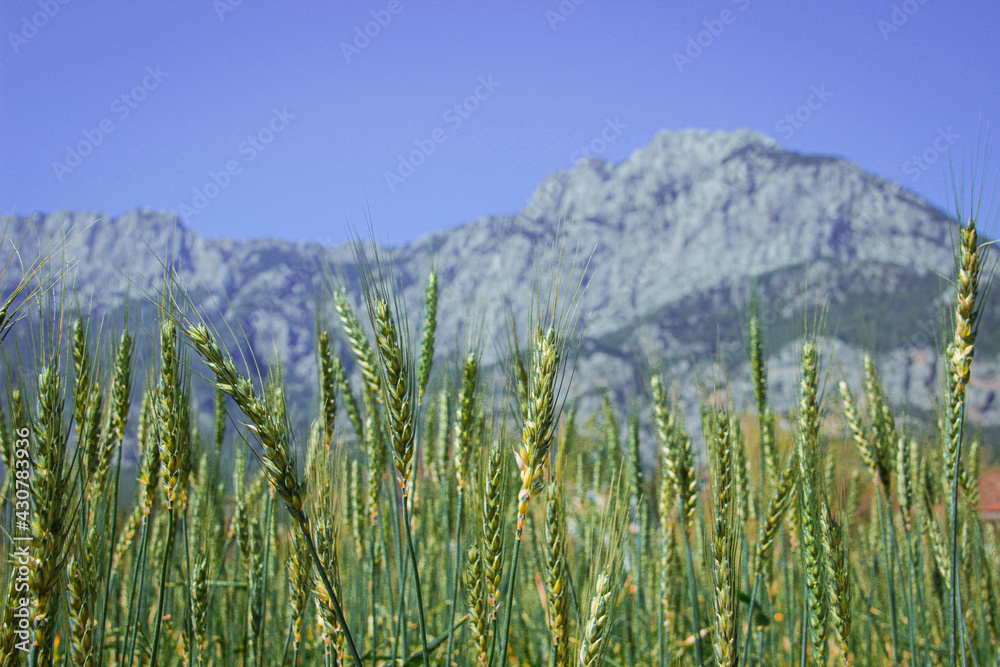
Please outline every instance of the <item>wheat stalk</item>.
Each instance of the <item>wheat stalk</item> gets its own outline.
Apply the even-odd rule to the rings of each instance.
[[[67,576],[69,604],[69,617],[71,628],[71,651],[73,664],[82,667],[90,667],[97,664],[97,646],[95,641],[98,631],[97,619],[94,614],[94,606],[97,596],[97,574],[92,555],[92,545],[83,547],[81,556],[71,555],[67,564]]]
[[[215,339],[205,325],[191,325],[186,328],[186,335],[215,377],[214,384],[232,398],[250,421],[249,428],[260,440],[263,446],[261,460],[268,478],[272,486],[281,498],[309,546],[315,564],[337,616],[356,664],[360,667],[362,662],[352,635],[349,630],[338,599],[323,567],[312,541],[310,523],[305,511],[305,488],[299,481],[295,460],[284,439],[286,433],[283,426],[267,408],[255,391],[249,379],[239,374],[231,357],[223,353]]]
[[[471,630],[479,664],[483,667],[487,665],[489,645],[489,619],[490,615],[484,589],[484,582],[481,553],[478,545],[474,545],[468,549],[468,558],[466,579],[469,596],[468,606],[471,619]]]
[[[852,624],[850,571],[848,545],[840,523],[834,520],[827,506],[825,510],[825,533],[829,539],[828,566],[828,594],[833,603],[832,614],[842,661],[845,667],[849,667],[851,663],[850,638]]]
[[[829,602],[827,594],[825,558],[820,514],[823,510],[823,502],[819,497],[815,476],[819,431],[818,366],[817,351],[814,341],[805,341],[802,357],[802,378],[800,382],[800,400],[798,433],[801,500],[801,528],[803,537],[809,607],[810,636],[812,643],[814,661],[825,663],[827,655],[827,621],[829,613]]]
[[[65,491],[68,485],[64,476],[65,439],[62,421],[64,399],[57,361],[54,355],[51,362],[42,368],[38,382],[38,409],[34,427],[35,445],[34,468],[30,479],[33,510],[31,525],[32,555],[29,580],[34,602],[34,636],[30,659],[37,664],[47,664],[51,661],[52,643],[59,604],[59,581],[65,536],[69,534],[71,526],[66,525]]]
[[[356,362],[359,366],[366,390],[378,399],[381,395],[381,378],[374,352],[368,338],[365,334],[355,313],[351,307],[344,292],[336,292],[335,297],[335,307],[341,319],[341,322],[350,343],[350,347]]]
[[[695,513],[697,493],[697,482],[694,472],[694,462],[690,439],[681,425],[676,423],[669,411],[662,377],[654,374],[651,378],[652,405],[654,429],[661,446],[661,456],[663,464],[663,473],[669,481],[679,511],[685,543],[687,572],[696,660],[703,665],[703,650],[701,642],[701,619],[690,534],[691,526]]]
[[[405,501],[410,495],[409,485],[413,474],[414,438],[414,416],[415,410],[409,365],[401,346],[394,317],[386,300],[377,298],[374,305],[374,317],[377,344],[384,376],[382,399],[388,416],[391,449],[398,476],[398,482]]]
[[[582,667],[595,667],[601,664],[609,643],[611,630],[615,619],[617,599],[621,582],[622,566],[621,554],[627,517],[627,490],[623,489],[620,477],[612,480],[608,504],[596,536],[598,542],[595,549],[597,554],[592,563],[591,570],[592,591],[588,616],[581,630],[579,641],[578,664]]]
[[[491,448],[487,462],[483,495],[482,545],[483,563],[482,567],[487,587],[487,600],[490,618],[495,619],[500,603],[500,599],[503,556],[503,514],[506,479],[504,473],[502,449],[503,445],[498,437]]]
[[[974,216],[970,217],[968,223],[959,230],[958,272],[954,320],[954,337],[946,351],[949,360],[948,433],[945,450],[946,487],[949,496],[951,527],[951,563],[950,568],[951,664],[956,666],[960,649],[958,625],[961,612],[958,571],[958,500],[966,393],[971,376],[971,367],[978,330],[979,314],[977,310],[981,273],[979,237]]]
[[[690,530],[696,507],[697,491],[697,481],[694,471],[694,458],[690,439],[679,424],[675,422],[669,411],[662,378],[655,374],[651,379],[653,419],[656,434],[661,444],[661,451],[665,474],[668,478],[679,507],[685,530]]]
[[[747,634],[744,645],[744,660],[749,661],[753,626],[752,621],[759,586],[764,577],[766,562],[772,549],[785,516],[795,497],[799,469],[798,452],[793,451],[773,488],[765,519],[760,529],[754,560],[754,581],[749,605]]]
[[[437,271],[432,269],[429,276],[426,291],[425,318],[417,373],[418,401],[422,403],[423,398],[430,375],[434,354],[435,336],[437,321],[438,283],[438,276]]]
[[[122,333],[116,354],[114,369],[110,391],[111,402],[106,424],[101,437],[101,444],[92,476],[87,487],[88,500],[92,501],[103,486],[110,471],[112,455],[115,450],[120,447],[124,439],[131,399],[132,389],[131,369],[134,338],[126,332]]]
[[[753,290],[747,312],[752,389],[758,413],[760,452],[763,459],[761,466],[761,476],[762,486],[767,480],[767,471],[774,475],[778,470],[777,455],[774,439],[774,424],[768,401],[767,370],[763,344],[763,334],[760,324],[758,295]]]
[[[598,576],[593,596],[591,600],[588,618],[581,641],[578,664],[582,667],[595,667],[600,664],[600,658],[606,646],[607,635],[610,629],[610,610],[613,591],[611,576],[602,572]]]
[[[205,657],[207,646],[206,634],[207,630],[208,592],[209,587],[207,575],[208,565],[207,556],[202,556],[196,560],[192,571],[191,582],[191,622],[193,638],[193,646],[189,649],[189,653],[197,656],[197,664],[202,666],[205,662]]]
[[[293,664],[298,664],[297,658],[303,637],[302,631],[306,609],[310,593],[310,588],[312,577],[310,556],[308,547],[303,538],[294,537],[290,546],[287,559],[289,595],[289,605],[292,628],[293,656]]]
[[[737,664],[737,628],[739,563],[741,551],[736,496],[734,468],[737,464],[732,422],[725,410],[717,410],[716,415],[716,461],[715,518],[713,539],[715,592],[714,603],[716,626],[714,636],[714,645],[717,664],[727,666]]]
[[[462,385],[454,428],[453,440],[455,473],[457,481],[457,490],[460,496],[464,493],[468,472],[468,466],[472,443],[472,431],[475,412],[475,397],[478,380],[479,358],[474,352],[470,352],[465,358],[462,370]]]
[[[514,448],[515,458],[519,469],[522,484],[518,497],[518,516],[515,538],[520,541],[531,497],[540,492],[543,482],[543,467],[553,440],[556,402],[555,387],[560,358],[560,351],[556,343],[556,331],[550,326],[546,332],[538,331],[532,357],[528,409],[524,417],[521,442]]]
[[[329,449],[332,445],[336,422],[337,381],[340,364],[338,359],[333,354],[329,337],[329,333],[325,330],[321,330],[318,335],[317,348],[318,346],[319,370],[320,420],[324,446]]]
[[[552,638],[553,664],[562,667],[567,664],[570,656],[569,649],[569,593],[566,551],[565,522],[561,486],[558,482],[550,486],[549,496],[546,512],[545,535],[545,588],[547,600],[547,617]]]

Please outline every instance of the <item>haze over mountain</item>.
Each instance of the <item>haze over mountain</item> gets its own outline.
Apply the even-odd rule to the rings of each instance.
[[[932,410],[940,390],[938,348],[951,305],[947,279],[953,274],[952,221],[946,214],[900,187],[841,159],[790,153],[758,133],[690,130],[662,133],[620,165],[589,158],[544,180],[520,215],[482,218],[392,249],[415,337],[419,336],[426,279],[432,264],[439,270],[438,354],[444,362],[468,328],[482,327],[485,360],[492,364],[504,350],[504,304],[524,323],[537,258],[556,243],[561,230],[587,286],[579,295],[581,343],[570,394],[592,405],[604,385],[622,406],[645,391],[651,366],[662,368],[690,407],[718,363],[729,373],[731,399],[739,406],[751,407],[744,338],[746,299],[752,282],[759,292],[772,376],[772,398],[781,410],[795,401],[799,338],[820,304],[826,332],[824,350],[834,381],[845,375],[856,383],[864,348],[873,351],[891,397],[902,398],[914,413]],[[160,285],[161,259],[170,256],[194,304],[221,330],[241,325],[257,358],[283,357],[289,382],[300,397],[312,396],[315,383],[314,337],[317,297],[330,329],[341,331],[331,305],[329,285],[345,285],[356,305],[360,296],[351,248],[268,240],[240,241],[200,237],[169,213],[142,209],[110,221],[88,212],[61,211],[33,219],[20,251],[24,257],[67,226],[85,229],[70,250],[70,278],[84,304],[92,298],[95,312],[117,312],[128,290]],[[1000,426],[1000,335],[1000,308],[994,298],[985,306],[969,401],[971,420],[985,426]],[[30,220],[14,218],[7,237],[19,239]],[[18,277],[13,269],[2,285]]]

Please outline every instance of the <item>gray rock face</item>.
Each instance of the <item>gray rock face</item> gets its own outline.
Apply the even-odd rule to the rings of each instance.
[[[827,360],[834,359],[833,380],[843,373],[856,383],[862,349],[874,352],[891,396],[904,398],[913,409],[931,410],[940,391],[940,331],[950,306],[947,277],[953,275],[952,220],[918,197],[841,159],[787,153],[769,138],[750,131],[690,131],[662,133],[620,165],[587,158],[568,171],[556,171],[539,186],[527,208],[515,217],[489,217],[393,249],[415,337],[419,334],[424,287],[432,261],[440,273],[438,353],[448,357],[465,330],[482,328],[487,363],[504,354],[504,308],[507,303],[519,323],[526,320],[533,280],[551,265],[560,232],[585,288],[578,296],[580,351],[570,396],[584,397],[583,407],[596,406],[596,394],[607,385],[622,403],[645,388],[651,365],[664,369],[690,405],[720,360],[730,380],[730,397],[747,408],[752,404],[744,345],[745,302],[751,282],[760,292],[778,408],[787,408],[795,401],[798,340],[817,307],[824,307]],[[352,249],[269,240],[240,241],[199,237],[167,212],[138,210],[113,220],[90,213],[62,211],[32,219],[14,218],[6,235],[21,242],[21,255],[28,258],[62,229],[73,227],[79,236],[65,253],[73,265],[68,275],[84,303],[92,299],[96,312],[118,308],[126,295],[159,288],[166,261],[173,265],[193,304],[219,327],[242,327],[257,358],[284,358],[289,382],[307,399],[315,387],[314,337],[317,293],[330,328],[340,331],[330,305],[328,275],[359,299]],[[972,420],[985,425],[1000,425],[1000,402],[994,400],[1000,384],[1000,313],[995,298],[986,307],[970,398]],[[1,285],[6,290],[19,274],[13,266]]]

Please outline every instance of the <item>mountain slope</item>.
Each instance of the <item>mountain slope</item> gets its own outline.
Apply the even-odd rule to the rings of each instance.
[[[856,379],[862,348],[876,352],[889,390],[919,410],[931,409],[940,382],[935,371],[942,318],[947,308],[947,281],[954,268],[948,217],[918,197],[841,159],[787,153],[767,137],[751,132],[688,131],[662,133],[620,165],[587,158],[571,170],[555,172],[539,186],[529,206],[517,216],[483,218],[393,249],[415,332],[419,332],[424,285],[432,262],[440,273],[439,354],[446,356],[468,323],[481,324],[487,340],[486,362],[495,362],[503,335],[504,303],[524,322],[537,256],[563,232],[588,285],[580,298],[580,352],[572,393],[593,399],[606,383],[623,402],[640,390],[651,363],[663,368],[690,402],[718,359],[731,370],[732,398],[748,406],[750,401],[742,335],[748,284],[758,284],[772,359],[777,407],[789,407],[795,399],[796,340],[803,330],[806,305],[825,304],[828,345],[846,374]],[[171,257],[196,306],[218,324],[241,325],[258,357],[269,358],[275,351],[286,360],[289,380],[306,396],[314,385],[315,294],[328,295],[325,270],[357,296],[357,277],[350,248],[267,240],[239,241],[199,237],[168,213],[140,210],[90,225],[72,248],[74,284],[102,313],[117,309],[130,285],[159,285],[160,258]],[[969,406],[974,422],[1000,426],[998,336],[981,337]],[[31,238],[46,240],[67,224],[82,228],[99,216],[88,213],[58,212],[31,220]],[[995,298],[984,311],[986,332],[996,332],[1000,319]],[[17,238],[30,220],[15,219],[9,234]],[[30,256],[34,239],[22,244],[22,254]]]

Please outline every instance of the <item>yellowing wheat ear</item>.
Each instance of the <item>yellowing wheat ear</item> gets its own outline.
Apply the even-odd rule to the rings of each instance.
[[[579,289],[565,294],[566,281],[572,283],[574,266],[565,274],[562,262],[562,247],[553,249],[557,258],[552,264],[547,286],[535,277],[527,325],[526,349],[522,351],[513,312],[507,312],[507,333],[509,357],[507,373],[511,390],[517,404],[521,438],[512,446],[521,482],[518,494],[514,547],[511,560],[504,626],[501,632],[500,653],[505,656],[508,645],[518,559],[531,499],[545,489],[545,469],[549,464],[549,454],[554,442],[557,422],[565,402],[565,379],[567,351],[575,330]],[[527,363],[522,355],[527,353]]]
[[[546,332],[538,332],[532,353],[527,409],[524,419],[521,442],[514,448],[515,457],[519,470],[522,484],[518,496],[518,514],[515,538],[520,541],[531,497],[539,493],[544,483],[543,474],[547,456],[553,441],[556,404],[556,381],[562,354],[556,343],[555,329],[551,327]]]
[[[954,314],[954,336],[946,351],[949,363],[946,435],[944,451],[945,473],[945,486],[949,496],[949,512],[952,532],[951,539],[950,587],[951,663],[956,665],[958,654],[963,650],[960,646],[959,618],[961,614],[958,542],[959,500],[966,399],[979,324],[978,302],[982,269],[982,249],[980,245],[975,216],[970,216],[967,224],[959,228],[957,288]]]

